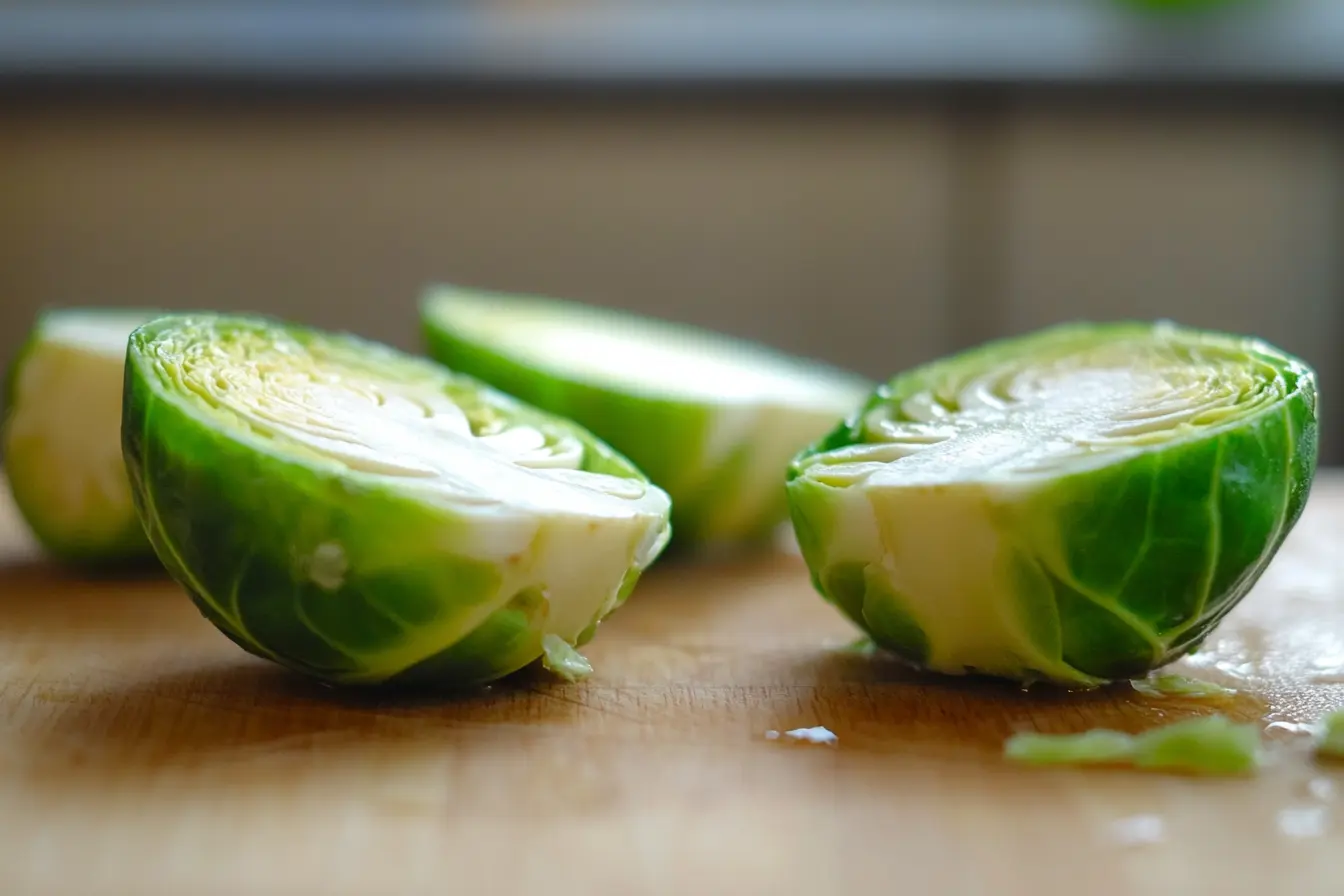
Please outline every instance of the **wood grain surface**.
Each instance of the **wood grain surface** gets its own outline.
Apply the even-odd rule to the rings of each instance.
[[[1344,703],[1343,477],[1320,477],[1305,517],[1256,591],[1182,671],[1237,687],[1239,694],[1223,704],[1145,697],[1125,685],[1086,695],[965,680],[933,680],[842,650],[855,633],[810,591],[800,560],[790,555],[658,567],[589,647],[596,674],[588,683],[567,686],[530,673],[468,697],[359,697],[322,688],[242,653],[200,618],[179,590],[161,577],[85,579],[42,562],[0,496],[0,894],[499,894],[875,893],[1048,894],[1344,892],[1343,771],[1312,762],[1301,725]],[[1139,729],[1214,708],[1264,724],[1272,749],[1266,770],[1253,780],[1208,780],[1109,770],[1030,770],[1002,762],[1001,741],[1015,730]],[[779,733],[816,725],[835,733],[835,743],[803,743]]]

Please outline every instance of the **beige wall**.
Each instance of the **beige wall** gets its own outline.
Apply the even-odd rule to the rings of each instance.
[[[1003,152],[1007,187],[1003,236],[1002,316],[1014,329],[1039,326],[1060,318],[1071,305],[1098,317],[1173,317],[1190,324],[1255,334],[1306,355],[1329,385],[1337,382],[1336,336],[1344,325],[1339,259],[1344,166],[1339,132],[1323,117],[1241,110],[1212,113],[1180,109],[1115,116],[1096,110],[1018,110],[1005,129]]]
[[[1262,334],[1319,365],[1333,414],[1340,296],[1340,155],[1337,123],[1322,112],[1247,106],[1149,108],[1144,104],[1006,102],[969,113],[906,98],[715,104],[476,102],[227,105],[30,103],[0,106],[0,361],[7,361],[34,309],[45,302],[258,309],[414,347],[414,301],[421,284],[436,279],[571,296],[713,326],[882,375],[971,341],[1071,317],[1161,316]]]
[[[507,289],[547,291],[709,324],[791,348],[844,359],[877,373],[926,355],[945,338],[941,310],[947,239],[944,132],[935,116],[817,108],[803,112],[576,110],[568,114],[528,105],[497,112],[483,107],[217,112],[25,112],[0,118],[0,165],[8,180],[0,224],[0,286],[5,334],[15,331],[36,302],[127,302],[257,308],[357,330],[402,344],[413,341],[415,295],[425,281],[443,278]]]

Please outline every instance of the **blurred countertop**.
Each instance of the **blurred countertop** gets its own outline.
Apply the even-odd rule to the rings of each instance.
[[[1146,14],[1115,0],[891,0],[885,3],[830,2],[712,3],[703,0],[566,3],[309,0],[276,3],[181,0],[172,4],[76,3],[65,0],[0,0],[0,80],[182,78],[308,82],[403,80],[476,83],[765,82],[1055,83],[1202,82],[1333,84],[1344,80],[1344,4],[1334,0],[1250,0],[1200,14]]]

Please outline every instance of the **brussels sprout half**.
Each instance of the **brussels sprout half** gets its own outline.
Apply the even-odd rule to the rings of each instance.
[[[628,457],[673,498],[672,523],[677,544],[695,547],[761,544],[788,520],[782,479],[791,457],[860,405],[874,384],[855,375],[714,332],[617,311],[547,298],[505,295],[440,285],[427,291],[420,305],[424,336],[430,356],[546,410],[577,421]]]
[[[927,670],[1084,686],[1143,675],[1195,649],[1256,582],[1299,517],[1313,478],[1317,454],[1316,381],[1308,365],[1260,341],[1159,323],[1067,324],[980,347],[906,372],[875,390],[861,410],[797,456],[788,473],[788,493],[796,534],[816,588],[884,648]]]
[[[138,508],[160,558],[208,619],[245,650],[314,677],[337,684],[472,685],[505,676],[544,656],[548,667],[569,678],[584,674],[588,664],[575,652],[629,593],[668,540],[669,499],[625,459],[575,424],[538,411],[443,367],[358,338],[248,316],[176,315],[158,318],[132,334],[126,368],[123,446]]]
[[[120,445],[123,371],[130,332],[155,315],[148,311],[116,311],[85,308],[62,308],[41,312],[10,370],[7,382],[2,436],[6,472],[14,502],[35,538],[47,553],[63,562],[91,566],[154,563],[154,555],[135,511]]]

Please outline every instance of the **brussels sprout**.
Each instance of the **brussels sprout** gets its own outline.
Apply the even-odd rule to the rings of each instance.
[[[672,523],[677,544],[697,547],[757,545],[788,521],[782,479],[790,458],[860,404],[873,385],[854,375],[720,334],[623,312],[539,297],[497,295],[446,286],[429,289],[421,304],[424,337],[431,356],[541,408],[577,421],[628,457],[673,498]]]
[[[136,502],[159,557],[208,619],[246,651],[330,683],[467,686],[503,677],[544,656],[547,668],[572,679],[587,671],[576,650],[626,597],[668,540],[669,499],[626,460],[583,429],[488,388],[473,379],[366,340],[244,315],[175,315],[157,318],[131,335],[126,371],[123,444]]]
[[[1300,516],[1313,478],[1317,454],[1316,380],[1308,365],[1260,341],[1159,323],[1067,324],[983,346],[906,372],[876,389],[861,409],[796,457],[788,472],[788,497],[800,549],[817,590],[885,649],[924,669],[1084,687],[1144,675],[1195,649],[1257,581]]]
[[[1035,765],[1123,765],[1142,770],[1214,776],[1239,776],[1254,772],[1262,762],[1259,735],[1255,725],[1234,723],[1221,714],[1185,720],[1133,735],[1106,729],[1095,729],[1077,734],[1052,735],[1029,733],[1016,734],[1005,743],[1004,756],[1013,761]]]
[[[135,511],[121,451],[120,434],[123,371],[130,332],[154,315],[150,312],[67,308],[40,313],[8,376],[3,427],[5,464],[14,502],[39,544],[53,557],[72,564],[95,565],[153,562],[154,556]]]

